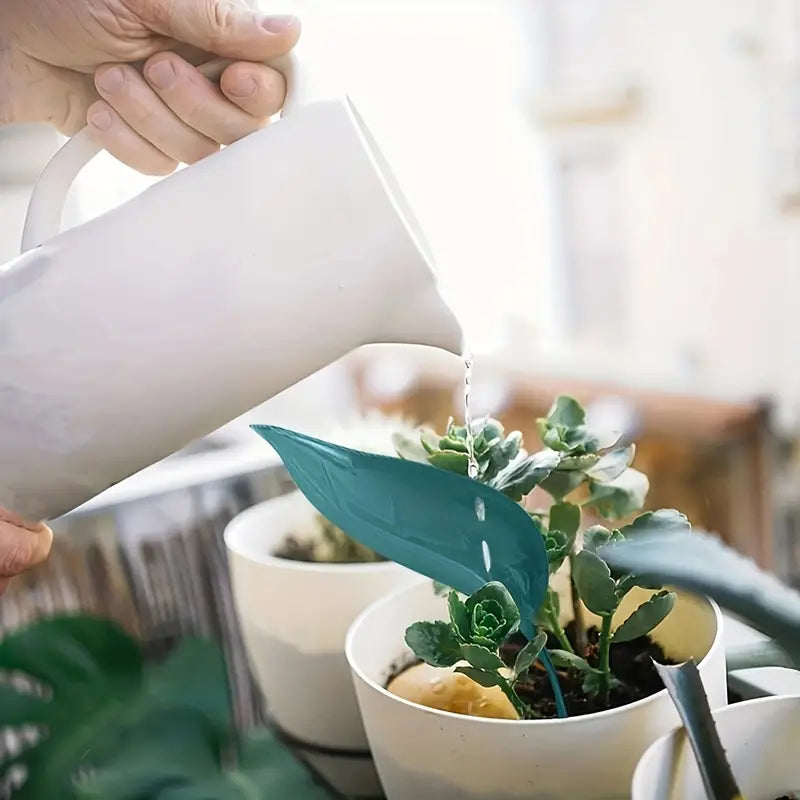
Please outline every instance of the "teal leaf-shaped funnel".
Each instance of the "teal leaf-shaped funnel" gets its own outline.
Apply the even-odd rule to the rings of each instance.
[[[277,427],[253,426],[255,431],[276,449],[297,486],[323,516],[365,545],[392,560],[468,596],[490,580],[504,583],[520,610],[522,632],[531,639],[535,634],[532,621],[544,598],[548,580],[548,562],[543,540],[534,522],[521,507],[496,490],[464,476],[421,463],[360,452]]]

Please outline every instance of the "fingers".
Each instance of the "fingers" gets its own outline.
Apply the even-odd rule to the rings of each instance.
[[[132,167],[145,175],[158,176],[170,174],[177,166],[177,161],[169,157],[133,130],[106,101],[99,101],[91,106],[87,114],[87,123],[92,136],[96,141],[116,158]]]
[[[284,104],[286,92],[286,80],[280,72],[262,65],[248,62],[236,62],[225,70],[220,80],[220,88],[227,98],[256,119],[266,119],[277,113]]]
[[[45,524],[40,524],[32,528],[24,527],[0,518],[0,584],[5,579],[16,575],[41,563],[48,556],[52,542],[52,531]],[[0,586],[1,591],[4,586]]]
[[[170,53],[162,53],[153,57],[145,64],[144,73],[146,79],[163,102],[185,124],[216,143],[227,145],[264,126],[270,116],[280,110],[285,96],[285,82],[281,74],[261,64],[239,62],[228,67],[221,78],[222,90],[184,60]]]
[[[230,58],[259,62],[287,53],[296,43],[300,34],[300,22],[292,16],[275,16],[265,17],[237,0],[163,0],[157,3],[150,0],[127,0],[141,18],[158,32],[211,53]]]
[[[86,115],[94,139],[117,158],[145,174],[157,176],[171,173],[179,162],[193,163],[264,126],[283,104],[286,84],[280,73],[261,64],[238,61],[225,69],[219,87],[204,77],[196,67],[174,53],[166,52],[152,57],[144,66],[143,75],[131,66],[120,64],[105,65],[96,70],[95,83],[102,100],[93,104]]]

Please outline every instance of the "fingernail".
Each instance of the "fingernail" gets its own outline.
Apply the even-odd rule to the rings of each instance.
[[[147,68],[146,77],[150,83],[154,85],[157,89],[164,90],[169,89],[174,82],[176,74],[174,67],[170,60],[166,59],[162,59],[154,63]]]
[[[96,82],[99,88],[107,92],[115,92],[121,89],[125,82],[125,75],[123,70],[118,67],[113,67],[98,73],[96,78]]]
[[[248,98],[253,96],[257,89],[257,84],[251,75],[242,75],[225,87],[231,95],[241,98]]]
[[[263,28],[269,32],[275,34],[280,34],[297,25],[299,21],[296,17],[289,15],[282,15],[278,16],[272,16],[265,18],[262,22]]]
[[[111,126],[113,122],[113,117],[109,110],[105,109],[100,109],[95,111],[90,112],[88,122],[95,127],[101,130],[108,130]]]

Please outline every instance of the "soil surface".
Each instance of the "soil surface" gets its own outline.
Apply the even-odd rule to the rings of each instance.
[[[295,536],[288,536],[281,545],[273,554],[277,558],[308,563],[313,563],[316,561],[315,556],[315,547],[313,542],[309,540],[302,540]]]
[[[600,705],[596,699],[585,695],[582,689],[583,676],[576,670],[558,670],[561,688],[569,716],[578,716],[626,705],[654,694],[663,689],[663,685],[650,659],[663,664],[677,663],[666,657],[661,647],[648,637],[641,637],[629,642],[612,645],[610,653],[611,671],[622,684],[611,691],[608,706]],[[549,681],[541,665],[537,663],[524,679],[516,685],[516,692],[533,710],[538,718],[551,718],[556,716],[555,703]],[[519,634],[515,634],[500,649],[501,658],[510,666],[526,640]],[[597,640],[598,632],[595,627],[588,630],[589,646],[583,656],[593,666],[597,666],[598,656]],[[571,623],[566,630],[568,639],[575,647],[573,627]],[[558,649],[558,643],[554,639],[548,642],[548,647]]]

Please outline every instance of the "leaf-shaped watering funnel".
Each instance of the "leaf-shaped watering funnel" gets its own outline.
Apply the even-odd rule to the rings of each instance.
[[[390,559],[468,595],[490,580],[503,582],[519,607],[522,619],[528,622],[526,634],[533,634],[531,621],[542,603],[548,580],[548,565],[543,541],[527,512],[498,491],[463,476],[399,458],[363,453],[274,426],[253,426],[257,433],[275,448],[298,487],[319,512],[358,541]]]
[[[521,612],[521,632],[530,640],[536,635],[533,619],[544,598],[549,576],[545,544],[530,517],[521,507],[496,490],[463,476],[404,459],[359,452],[278,427],[255,425],[254,430],[275,448],[299,489],[323,516],[365,545],[392,560],[464,594],[470,594],[492,579],[504,583]],[[540,656],[550,679],[560,717],[567,714],[555,672],[546,650]]]

